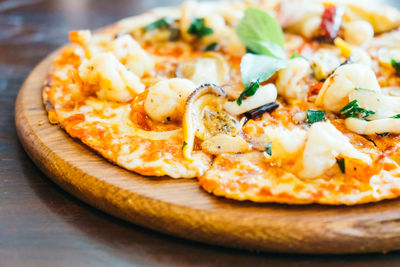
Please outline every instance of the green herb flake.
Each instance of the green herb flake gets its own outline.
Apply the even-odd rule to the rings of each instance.
[[[260,85],[258,81],[250,83],[250,85],[244,90],[236,101],[236,102],[239,106],[241,105],[244,98],[245,97],[253,96],[257,91],[259,89]]]
[[[357,100],[353,100],[353,101],[346,105],[340,112],[340,114],[344,115],[347,117],[364,119],[370,116],[375,114],[375,112],[370,110],[364,109],[360,107],[358,102]]]
[[[400,61],[397,61],[393,59],[391,59],[391,63],[392,67],[396,70],[396,74],[399,76],[400,76]]]
[[[345,159],[343,158],[336,158],[337,163],[342,173],[345,174]]]
[[[182,146],[182,150],[189,144],[185,141],[184,141]]]
[[[208,35],[212,34],[214,31],[210,28],[205,25],[205,19],[203,18],[196,18],[190,26],[188,30],[188,33],[192,35],[196,35],[197,37],[201,38]]]
[[[311,124],[322,121],[326,120],[326,115],[325,111],[317,110],[313,110],[311,109],[307,111],[307,122]]]
[[[391,118],[396,119],[400,119],[400,114],[398,114],[396,115],[391,117]]]
[[[219,43],[216,42],[212,43],[207,46],[206,47],[204,50],[205,51],[216,51],[218,48],[218,44]]]
[[[266,153],[270,156],[272,156],[272,142],[268,142],[266,145]]]
[[[174,22],[174,20],[170,18],[164,17],[148,25],[143,28],[144,30],[149,31],[154,30],[160,28],[165,28],[173,24]]]

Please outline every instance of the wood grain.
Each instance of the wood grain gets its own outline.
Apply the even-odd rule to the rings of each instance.
[[[384,252],[400,249],[400,201],[385,201],[380,203],[353,207],[304,206],[300,207],[268,204],[241,203],[213,197],[202,191],[195,181],[152,178],[143,177],[112,165],[77,141],[72,139],[58,127],[49,124],[41,100],[41,88],[54,53],[38,65],[25,82],[19,94],[16,105],[16,124],[20,139],[29,156],[46,175],[71,194],[99,209],[130,222],[162,232],[202,242],[252,250],[298,253],[351,253]]]

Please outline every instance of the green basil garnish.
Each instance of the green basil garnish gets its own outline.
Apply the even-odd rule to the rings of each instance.
[[[268,142],[266,145],[266,153],[270,156],[272,156],[272,142]]]
[[[284,37],[282,29],[277,21],[271,16],[265,12],[258,9],[250,8],[245,11],[244,17],[236,28],[236,32],[246,47],[256,54],[260,54],[278,58],[285,59],[286,57],[284,49]]]
[[[284,48],[284,37],[283,32],[278,22],[268,14],[258,9],[246,9],[244,17],[236,28],[236,32],[241,40],[246,46],[247,50],[252,52],[248,53],[242,58],[241,65],[242,80],[245,87],[245,90],[237,100],[237,104],[241,105],[243,98],[248,95],[247,91],[259,89],[259,83],[266,81],[278,71],[288,66]],[[257,88],[253,86],[258,83]]]
[[[345,159],[343,158],[336,158],[337,163],[342,173],[345,174]]]
[[[205,51],[216,51],[218,47],[218,43],[214,42],[215,43],[212,43],[207,46],[206,47],[204,50]]]
[[[236,101],[236,103],[240,106],[242,103],[244,97],[246,97],[253,96],[257,91],[260,86],[259,82],[257,81],[255,82],[251,82],[249,86],[244,89],[246,90],[244,90]]]
[[[397,75],[400,76],[400,61],[397,61],[393,59],[391,59],[391,63],[392,67],[396,70]]]
[[[358,102],[357,100],[353,100],[353,101],[346,105],[340,112],[340,114],[347,116],[345,117],[359,118],[364,119],[370,116],[375,114],[375,112],[370,110],[364,109],[360,107]]]
[[[190,26],[188,30],[188,33],[192,35],[196,35],[197,37],[201,38],[205,36],[209,35],[213,33],[213,30],[205,25],[205,19],[203,18],[195,18],[193,22]]]
[[[319,110],[311,110],[311,109],[307,111],[307,122],[311,124],[322,121],[326,120],[326,115],[325,111]]]
[[[144,30],[149,31],[159,28],[165,28],[173,24],[174,22],[174,20],[170,18],[164,17],[148,25],[143,28]]]

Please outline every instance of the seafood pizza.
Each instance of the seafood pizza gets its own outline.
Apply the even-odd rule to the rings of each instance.
[[[63,48],[53,63],[43,90],[43,100],[51,123],[60,125],[70,136],[79,140],[111,162],[131,171],[147,176],[168,176],[172,178],[196,178],[203,189],[211,194],[237,200],[299,204],[355,205],[400,197],[400,12],[390,7],[375,6],[365,2],[302,0],[244,0],[225,2],[186,2],[179,7],[155,9],[142,15],[125,19],[96,33],[85,30],[69,32],[71,44]]]

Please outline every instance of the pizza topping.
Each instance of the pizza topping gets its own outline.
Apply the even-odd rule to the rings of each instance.
[[[311,110],[311,109],[307,111],[307,123],[311,124],[322,121],[326,120],[326,115],[325,111],[317,110]]]
[[[314,178],[320,176],[328,169],[336,164],[336,159],[339,155],[344,158],[353,158],[358,159],[367,164],[372,164],[372,161],[369,155],[363,153],[356,149],[350,142],[348,138],[339,131],[329,122],[320,122],[313,124],[307,134],[307,139],[302,157],[302,162],[303,168],[299,173],[302,178]]]
[[[389,118],[399,113],[400,113],[400,97],[397,97],[385,95],[380,92],[375,91],[367,89],[360,88],[356,88],[349,96],[349,101],[357,101],[357,102],[361,108],[372,111],[372,113],[365,116],[370,120]],[[354,117],[353,115],[349,117]]]
[[[340,59],[335,51],[328,49],[321,49],[314,53],[311,58],[311,67],[313,71],[315,78],[319,81],[323,81],[327,79],[330,74],[334,72],[341,64]]]
[[[267,142],[266,147],[266,151],[267,155],[272,156],[272,142]]]
[[[367,88],[371,90],[379,92],[380,91],[380,87],[374,72],[367,66],[359,64],[349,64],[340,67],[327,79],[317,97],[316,104],[325,108],[326,110],[339,113],[342,108],[349,103],[349,94],[355,90],[355,88]]]
[[[267,104],[263,106],[259,107],[244,113],[244,116],[248,119],[254,119],[252,120],[259,118],[265,113],[270,113],[277,109],[279,107],[279,103],[276,102],[272,102],[274,103]]]
[[[192,81],[197,85],[209,83],[220,85],[226,84],[229,80],[229,66],[225,59],[219,54],[215,52],[207,52],[202,54],[202,56],[193,60],[183,62],[179,64],[176,75],[179,77],[186,78]]]
[[[146,112],[152,120],[166,123],[170,120],[177,121],[181,121],[183,116],[184,110],[186,103],[188,97],[196,88],[195,84],[190,81],[186,79],[174,78],[175,79],[165,80],[161,81],[150,87],[144,106]]]
[[[125,65],[128,69],[134,73],[139,77],[141,77],[145,74],[151,73],[154,69],[154,61],[152,57],[141,47],[137,41],[133,39],[130,35],[122,35],[110,43],[108,50],[113,53],[118,60]]]
[[[148,25],[142,28],[146,31],[149,31],[161,28],[167,28],[173,24],[174,23],[174,19],[166,17],[159,19]]]
[[[99,88],[96,92],[97,96],[101,99],[124,102],[128,101],[136,94],[143,92],[145,88],[138,77],[132,72],[127,70],[115,57],[112,53],[99,53],[89,60],[83,63],[79,68],[79,74],[81,78],[86,84],[99,86]]]
[[[324,41],[331,42],[338,36],[338,33],[342,24],[342,20],[343,18],[344,12],[343,8],[334,6],[327,6],[324,11],[321,22],[319,34],[319,38]]]
[[[209,139],[205,140],[201,145],[202,149],[208,153],[214,155],[218,155],[224,153],[244,153],[250,151],[250,146],[243,138],[239,136],[233,137],[229,135],[223,134],[218,135],[214,136]]]
[[[369,22],[372,26],[375,32],[379,34],[380,33],[387,32],[392,30],[400,26],[400,12],[394,8],[390,7],[379,7],[372,5],[371,6],[355,4],[349,4],[348,6],[351,11],[355,15],[364,20]]]
[[[198,116],[206,105],[209,104],[217,109],[222,110],[222,102],[224,102],[227,96],[224,90],[216,85],[210,84],[206,84],[197,88],[189,97],[186,103],[182,125],[184,132],[184,140],[188,145],[184,147],[183,152],[185,159],[192,159],[192,152],[194,144],[196,133],[198,129],[198,124],[202,122],[198,118]],[[196,103],[199,99],[203,100]]]
[[[391,64],[394,69],[395,69],[397,76],[400,76],[400,61],[396,61],[395,59],[391,59]]]
[[[297,57],[288,61],[288,66],[278,72],[278,78],[276,84],[278,91],[279,95],[283,96],[288,99],[306,98],[309,88],[309,86],[307,82],[310,76],[311,72],[310,63],[305,59],[301,57]]]
[[[235,115],[239,115],[250,111],[265,105],[275,102],[277,98],[277,90],[274,84],[268,84],[261,87],[258,83],[248,87],[250,88],[246,91],[249,92],[247,98],[240,102],[240,105],[238,105],[238,101],[229,101],[225,103],[224,107],[230,114]],[[250,89],[253,91],[248,90]]]
[[[358,20],[350,22],[344,24],[344,39],[348,42],[355,45],[361,45],[371,40],[374,36],[374,30],[371,24],[368,22],[364,20]]]
[[[247,48],[256,54],[247,53],[242,59],[241,64],[242,81],[245,87],[245,89],[236,102],[238,106],[242,105],[244,97],[254,96],[259,87],[259,83],[266,81],[279,70],[286,67],[287,63],[284,47],[284,38],[282,30],[280,26],[276,20],[266,13],[260,10],[254,9],[246,9],[244,17],[236,29],[238,35]],[[231,111],[235,112],[237,108],[234,104],[229,104]]]
[[[345,159],[343,158],[336,158],[337,163],[342,173],[345,174],[346,167],[345,166]]]
[[[249,96],[253,95],[258,88],[256,88],[258,84],[268,80],[270,78],[278,71],[288,66],[286,60],[276,58],[267,56],[260,55],[256,55],[248,53],[242,58],[240,67],[241,69],[242,81],[245,87],[245,90],[242,94],[237,100],[239,105],[245,96]]]
[[[375,112],[370,110],[364,109],[360,107],[357,100],[353,100],[353,101],[346,105],[340,112],[340,114],[344,115],[347,117],[354,118],[358,118],[365,119],[370,116],[375,114]]]
[[[256,9],[247,9],[243,18],[238,26],[237,25],[236,31],[239,37],[249,50],[256,54],[260,54],[283,59],[286,58],[284,47],[284,36],[281,27],[275,19],[263,11]]]
[[[196,105],[192,108],[200,110],[194,114],[198,123],[196,132],[195,136],[202,140],[205,140],[219,134],[225,134],[233,136],[237,136],[240,131],[240,123],[236,119],[225,112],[221,108],[221,104],[224,100],[221,98],[217,98],[212,95],[200,98],[195,104]]]
[[[298,158],[298,154],[304,145],[306,138],[307,132],[300,128],[295,128],[290,130],[284,127],[280,126],[277,127],[273,126],[268,126],[264,128],[266,136],[266,147],[268,147],[271,142],[271,151],[273,151],[270,159],[275,161],[279,163],[283,161],[287,162],[295,160]]]
[[[188,32],[189,34],[197,36],[199,38],[201,38],[207,35],[209,35],[213,33],[213,30],[205,25],[205,19],[203,18],[195,18],[193,22],[190,26],[188,30]]]
[[[214,42],[210,44],[205,47],[204,51],[214,51],[218,50],[218,43],[216,42]]]
[[[400,134],[400,119],[390,118],[380,119],[371,121],[367,121],[355,118],[349,118],[345,120],[345,124],[348,129],[356,133],[363,135],[369,135],[382,134],[387,133]]]

